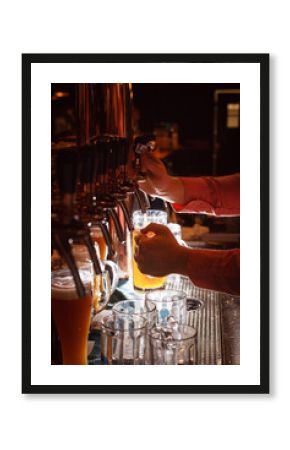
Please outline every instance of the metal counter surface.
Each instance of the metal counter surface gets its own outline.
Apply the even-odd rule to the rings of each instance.
[[[240,363],[240,301],[239,297],[235,297],[214,291],[198,288],[186,277],[175,275],[168,277],[166,287],[173,289],[183,290],[189,299],[196,299],[204,302],[204,308],[197,314],[193,325],[197,330],[198,336],[197,340],[198,354],[198,364],[205,365],[213,364],[236,365]]]

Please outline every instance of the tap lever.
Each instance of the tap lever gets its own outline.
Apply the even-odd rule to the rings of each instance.
[[[143,196],[145,207],[146,209],[150,209],[151,206],[150,201],[150,196],[145,192],[141,190]]]
[[[117,234],[118,239],[120,243],[124,243],[125,241],[125,234],[123,230],[117,214],[114,208],[109,208],[108,211],[111,217],[114,224],[115,229]]]
[[[135,169],[137,173],[137,178],[140,179],[144,179],[145,175],[142,171],[142,168],[141,159],[140,155],[144,153],[151,152],[155,150],[155,145],[156,137],[152,134],[147,134],[145,135],[137,136],[135,139],[134,143],[135,161]]]
[[[154,151],[155,147],[156,138],[155,135],[151,134],[145,134],[140,136],[136,137],[134,144],[134,150],[136,154],[141,154],[145,152],[149,152]]]
[[[124,200],[118,200],[118,204],[119,204],[122,210],[124,217],[125,220],[128,227],[129,231],[131,231],[134,229],[132,221],[126,204]]]
[[[143,214],[145,214],[147,209],[151,208],[150,207],[150,203],[149,196],[142,191],[138,188],[136,188],[134,192],[136,198],[140,208]]]
[[[106,243],[108,250],[108,258],[110,259],[114,257],[115,255],[113,248],[112,240],[110,234],[106,225],[103,221],[99,221],[98,225],[100,228]]]
[[[88,233],[84,235],[84,241],[88,249],[90,256],[91,260],[92,260],[95,272],[98,275],[102,273],[102,270],[99,259],[98,259],[94,246],[93,242],[89,234],[90,233]]]
[[[146,208],[143,201],[142,200],[141,195],[141,191],[137,188],[136,190],[135,188],[134,194],[135,196],[140,209],[141,209],[142,213],[145,214],[146,212]]]

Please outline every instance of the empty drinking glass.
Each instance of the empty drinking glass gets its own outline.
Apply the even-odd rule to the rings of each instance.
[[[113,315],[111,316],[105,316],[102,321],[101,332],[101,360],[103,365],[141,365],[145,363],[145,338],[147,321],[142,317],[134,315],[123,314]]]
[[[165,328],[161,326],[157,326],[150,329],[150,342],[151,364],[156,365],[196,365],[196,330],[190,326],[177,324],[173,326],[169,326]]]
[[[157,315],[156,320],[157,324],[161,324],[166,327],[168,324],[176,322],[180,324],[187,324],[187,303],[186,305],[187,298],[186,293],[180,291],[168,289],[160,289],[145,293],[145,300],[152,302],[156,305]]]
[[[146,330],[145,347],[145,364],[151,364],[150,352],[149,345],[149,329],[156,324],[156,319],[157,315],[156,310],[156,305],[148,300],[141,299],[139,300],[127,300],[121,301],[115,304],[112,309],[113,311],[113,315],[126,314],[132,315],[133,314],[146,319],[147,323]]]
[[[142,299],[138,300],[126,300],[118,302],[113,306],[112,310],[114,315],[125,314],[134,315],[142,317],[147,320],[147,326],[151,327],[151,326],[155,325],[156,321],[156,305],[150,301]]]

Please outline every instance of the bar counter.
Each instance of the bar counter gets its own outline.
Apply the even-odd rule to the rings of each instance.
[[[172,275],[167,278],[165,287],[169,289],[177,289],[186,292],[188,300],[188,308],[190,309],[191,300],[197,300],[202,302],[203,308],[188,313],[191,314],[191,324],[197,331],[197,365],[236,365],[240,364],[240,298],[209,290],[199,288],[193,285],[191,281],[186,277],[176,275]],[[133,299],[142,298],[143,295],[135,292],[129,280],[126,283],[120,284],[112,296],[108,305],[108,309],[111,309],[114,303],[124,299]],[[100,332],[97,328],[91,331],[89,338],[89,365],[97,365],[101,364],[100,346]]]

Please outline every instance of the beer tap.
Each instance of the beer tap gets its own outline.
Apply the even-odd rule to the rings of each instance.
[[[113,258],[115,254],[112,244],[112,240],[108,228],[108,221],[102,207],[97,202],[97,197],[96,186],[99,167],[101,159],[99,154],[99,150],[96,143],[88,145],[85,145],[79,149],[81,163],[80,178],[79,206],[80,212],[80,220],[84,223],[86,223],[90,230],[94,227],[96,227],[100,229],[108,249],[108,255],[109,259]]]
[[[92,200],[95,208],[100,208],[106,221],[113,223],[119,242],[124,242],[125,238],[125,232],[122,228],[117,212],[118,207],[122,208],[128,228],[131,228],[130,216],[125,204],[126,192],[122,191],[120,187],[120,178],[125,176],[126,170],[123,157],[126,152],[125,143],[130,127],[130,112],[127,103],[129,100],[126,84],[110,83],[85,83],[76,85],[77,91],[77,107],[79,122],[79,137],[81,145],[88,145],[94,144],[98,163],[96,169],[96,179],[94,184],[95,194]],[[108,236],[104,237],[109,244]],[[111,254],[112,249],[108,248]]]
[[[136,156],[135,163],[135,169],[137,173],[137,179],[139,180],[143,180],[146,173],[142,172],[141,156],[142,154],[148,152],[153,152],[155,149],[156,140],[155,135],[151,134],[145,134],[136,137],[134,143],[134,151]]]
[[[124,197],[124,193],[119,190],[117,186],[116,171],[117,167],[116,162],[116,138],[108,136],[102,136],[97,141],[97,147],[99,150],[99,164],[97,172],[97,181],[96,204],[103,210],[109,222],[111,217],[119,242],[122,243],[125,241],[125,233],[120,222],[116,209],[118,205],[118,202],[122,201]]]
[[[75,283],[77,291],[79,296],[85,296],[85,289],[79,275],[74,257],[72,253],[70,243],[76,240],[82,241],[87,248],[93,264],[96,275],[103,272],[92,241],[90,237],[89,230],[87,226],[78,220],[78,211],[76,201],[76,188],[80,165],[79,162],[79,148],[74,144],[70,147],[63,147],[61,143],[57,146],[56,153],[56,169],[60,195],[61,195],[61,206],[59,214],[52,223],[52,245],[59,253],[68,266],[72,273]]]
[[[123,214],[125,222],[127,226],[129,231],[133,231],[133,226],[129,210],[126,203],[127,196],[131,189],[131,185],[127,181],[126,169],[127,165],[128,153],[128,143],[127,139],[123,138],[114,138],[111,143],[112,149],[112,161],[111,174],[113,182],[111,189],[112,195],[119,206]]]

